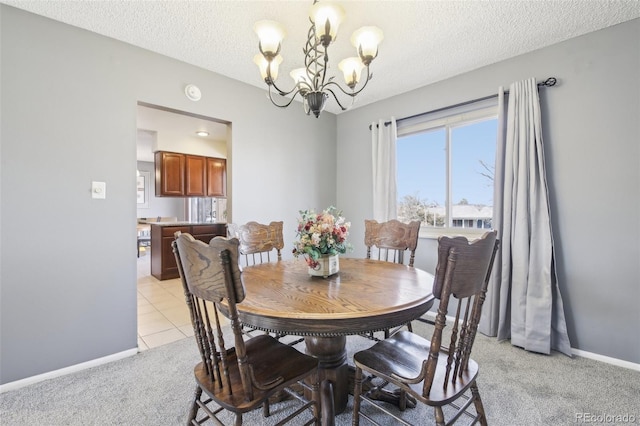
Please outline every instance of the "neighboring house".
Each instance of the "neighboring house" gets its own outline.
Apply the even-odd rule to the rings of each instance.
[[[453,227],[490,229],[493,216],[493,206],[462,205],[454,205],[452,208],[452,221]]]
[[[452,205],[452,227],[463,228],[469,228],[490,229],[493,216],[493,207],[491,206],[464,204]],[[443,206],[425,206],[421,211],[420,218],[412,217],[399,217],[399,221],[420,220],[423,226],[434,227],[440,227],[444,226],[444,219],[446,216],[446,208]]]
[[[372,217],[371,145],[368,127],[372,120],[409,116],[497,92],[497,87],[530,77],[558,77],[559,85],[542,94],[548,175],[560,290],[564,298],[569,335],[577,352],[637,367],[640,363],[639,313],[636,301],[640,300],[639,224],[613,220],[611,206],[626,217],[640,217],[639,125],[640,107],[640,19],[631,21],[476,70],[338,115],[324,113],[318,119],[305,116],[300,108],[277,109],[267,101],[262,90],[137,47],[0,4],[1,162],[0,251],[0,385],[62,370],[111,360],[136,353],[136,257],[134,248],[136,204],[136,105],[142,102],[232,122],[228,167],[232,202],[228,207],[229,217],[238,222],[284,220],[287,245],[292,241],[298,210],[338,205],[352,223],[353,257],[364,257],[364,219]],[[421,239],[415,266],[431,271],[435,268],[437,240]],[[204,94],[198,103],[184,97],[184,84],[196,82]],[[91,199],[91,181],[106,182],[106,199]],[[370,84],[386,84],[382,75]],[[467,219],[484,220],[485,214]]]

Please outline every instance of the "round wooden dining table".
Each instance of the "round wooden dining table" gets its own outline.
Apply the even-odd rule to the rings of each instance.
[[[247,297],[238,305],[239,319],[243,324],[265,331],[283,334],[305,336],[306,351],[319,359],[321,372],[332,383],[335,413],[341,413],[346,407],[349,393],[346,336],[377,331],[404,324],[421,316],[431,308],[434,302],[432,291],[433,275],[419,269],[395,263],[374,260],[346,258],[340,257],[340,272],[325,278],[310,275],[304,259],[296,259],[260,264],[244,268],[242,274]]]

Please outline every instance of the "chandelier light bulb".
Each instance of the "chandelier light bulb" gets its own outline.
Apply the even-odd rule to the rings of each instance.
[[[319,2],[312,6],[309,16],[316,28],[316,36],[319,40],[323,40],[323,44],[326,46],[334,40],[336,36],[339,27],[344,18],[345,14],[344,9],[340,6],[329,3],[321,3]]]
[[[254,57],[254,62],[259,68],[262,79],[268,84],[272,82],[277,79],[278,75],[279,66],[283,60],[282,56],[278,55],[270,61],[265,58],[262,54],[256,54]]]
[[[368,26],[359,29],[354,32],[351,38],[351,42],[356,48],[365,65],[368,65],[377,56],[378,50],[378,46],[383,39],[383,33],[378,27]]]
[[[279,52],[281,45],[281,43],[286,34],[285,30],[279,23],[268,20],[262,20],[254,24],[254,30],[258,36],[262,53],[267,57],[275,57]]]
[[[346,84],[352,89],[356,86],[360,79],[361,72],[364,67],[364,65],[359,57],[350,57],[345,59],[344,59],[339,63],[338,67],[343,73]]]
[[[300,88],[306,88],[305,83],[311,89],[311,82],[308,77],[306,68],[298,68],[291,71],[290,75],[296,85]]]

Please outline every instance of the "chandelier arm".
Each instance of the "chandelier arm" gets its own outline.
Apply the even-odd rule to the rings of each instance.
[[[298,89],[301,93],[302,96],[306,92],[312,91],[314,90],[310,83],[310,81],[307,72],[307,77],[306,81],[304,78],[300,78],[297,80],[293,80],[295,81],[295,85],[294,89],[290,92],[289,93],[293,92],[293,90]]]
[[[275,81],[271,80],[271,84],[269,84],[270,92],[271,90],[271,85],[277,91],[280,96],[287,96],[295,91],[299,90],[297,86],[295,86],[289,91],[284,91],[279,88],[275,83]]]
[[[294,100],[300,91],[301,90],[296,90],[295,92],[288,102],[284,104],[279,104],[273,99],[272,94],[271,86],[269,86],[268,97],[272,103],[274,105],[280,108],[285,108],[289,106]],[[287,95],[295,91],[293,90],[289,92],[288,91]]]
[[[337,96],[334,91],[330,89],[326,89],[326,91],[330,93],[333,97],[336,102],[343,112],[349,108],[343,106],[341,102],[339,100]],[[352,97],[352,101],[350,107],[354,104],[356,98]],[[342,90],[342,88],[340,88],[340,86],[335,83],[333,83],[337,86]]]
[[[271,92],[271,86],[279,92],[277,93],[281,96],[286,96],[294,92],[298,87],[294,85],[293,89],[292,89],[287,92],[283,90],[280,89],[276,84],[275,80],[271,75],[271,66],[267,66],[267,77],[265,81],[269,87],[269,92]]]
[[[367,85],[369,81],[373,76],[373,75],[370,71],[368,66],[365,68],[367,69],[367,73],[366,78],[362,87],[356,91],[352,92],[348,92],[343,89],[339,84],[333,81],[330,81],[323,85],[322,89],[323,91],[326,87],[330,85],[334,85],[340,89],[340,91],[349,96],[353,98],[359,94]]]

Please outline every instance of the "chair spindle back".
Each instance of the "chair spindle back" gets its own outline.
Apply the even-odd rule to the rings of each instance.
[[[394,219],[380,223],[374,220],[365,219],[365,244],[367,247],[367,259],[372,259],[372,248],[377,249],[377,260],[382,260],[391,262],[404,264],[404,260],[405,251],[409,250],[410,258],[409,256],[408,266],[413,266],[415,257],[415,252],[417,247],[420,224],[419,220],[406,224]]]
[[[431,341],[431,345],[426,365],[426,377],[424,382],[423,395],[428,396],[432,386],[440,351],[447,353],[447,367],[442,385],[445,390],[450,382],[455,382],[467,368],[479,321],[496,252],[499,244],[496,231],[486,233],[477,240],[470,242],[464,237],[439,237],[438,259],[433,290],[434,294],[440,301],[435,322],[435,328]],[[442,333],[446,323],[446,317],[451,296],[457,300],[455,316],[448,346],[442,346]]]
[[[281,251],[284,247],[283,230],[283,221],[272,222],[268,225],[258,223],[253,220],[243,225],[231,224],[228,225],[228,236],[237,238],[239,241],[239,252],[241,256],[243,266],[248,266],[272,261],[271,257],[275,249],[278,262],[281,260]]]
[[[177,232],[173,246],[179,272],[182,279],[187,304],[190,310],[193,327],[200,354],[208,376],[220,388],[226,388],[231,395],[234,391],[230,375],[230,363],[238,363],[245,400],[253,399],[250,365],[247,361],[247,357],[236,305],[244,300],[245,292],[240,269],[238,263],[238,240],[219,237],[213,238],[208,245],[201,241],[195,239],[189,234]],[[234,346],[227,349],[218,304],[226,301],[233,335]]]

